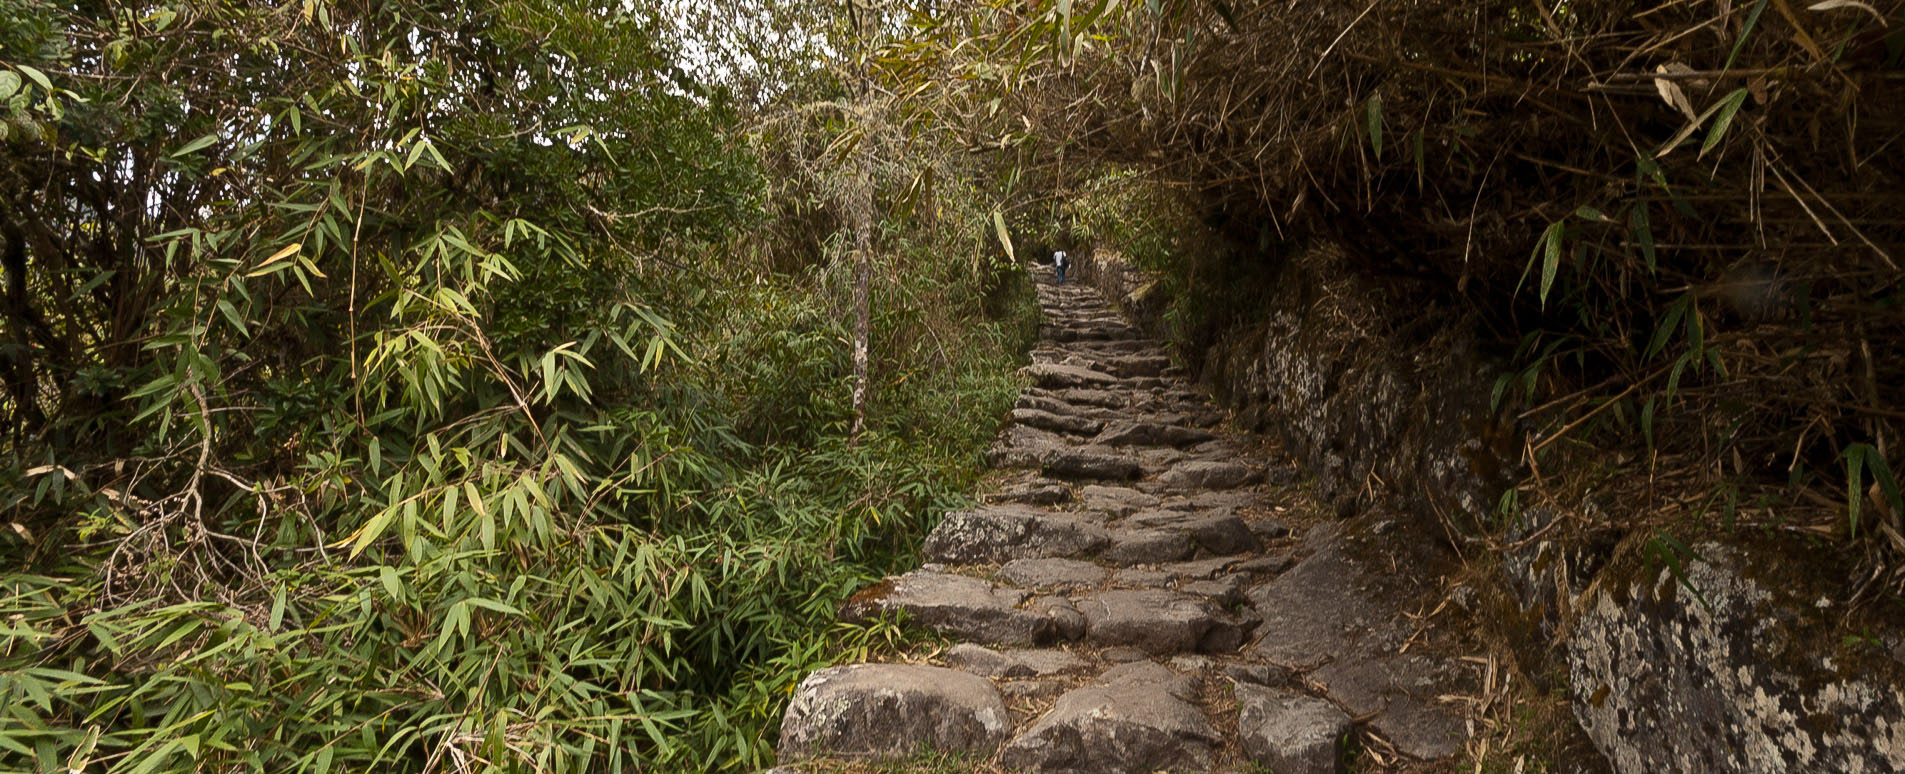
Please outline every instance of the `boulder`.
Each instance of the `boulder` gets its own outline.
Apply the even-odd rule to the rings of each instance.
[[[1029,408],[1014,408],[1010,414],[1010,420],[1015,423],[1053,432],[1084,436],[1088,436],[1099,432],[1104,423],[1100,421],[1074,415],[1060,414]]]
[[[1258,469],[1241,463],[1231,462],[1193,460],[1180,463],[1159,477],[1159,483],[1170,488],[1180,490],[1205,489],[1231,489],[1261,480],[1262,474]]]
[[[908,624],[923,627],[956,638],[994,644],[1032,645],[1050,642],[1057,638],[1056,625],[1048,616],[1018,607],[1029,595],[1023,591],[1000,587],[978,578],[926,570],[919,570],[883,581],[850,597],[840,612],[841,620],[860,621],[897,611],[905,611]]]
[[[1078,366],[1046,363],[1036,363],[1023,367],[1020,371],[1038,385],[1050,389],[1057,389],[1106,386],[1119,382],[1117,378],[1109,374]]]
[[[1217,438],[1214,434],[1204,430],[1151,422],[1122,421],[1105,425],[1103,431],[1093,439],[1093,443],[1115,446],[1137,445],[1178,447],[1194,445]]]
[[[1103,527],[1071,515],[1011,505],[950,512],[929,534],[921,549],[929,560],[956,564],[995,563],[1023,557],[1075,557],[1090,554],[1110,544],[1109,535]]]
[[[1101,558],[1108,562],[1122,566],[1174,562],[1190,558],[1195,553],[1197,545],[1186,533],[1164,530],[1120,530],[1108,534],[1109,546],[1102,551]]]
[[[1123,518],[1144,509],[1156,507],[1160,501],[1156,497],[1128,487],[1092,484],[1082,487],[1077,494],[1077,499],[1084,507],[1106,513],[1114,518]]]
[[[1079,598],[1076,605],[1087,621],[1086,640],[1096,644],[1110,646],[1133,646],[1156,656],[1188,652],[1229,652],[1240,646],[1249,629],[1245,621],[1229,615],[1206,599],[1195,595],[1166,590],[1110,590]]]
[[[1142,660],[1111,669],[1093,683],[1062,695],[1052,709],[1008,744],[1000,753],[999,762],[1007,770],[1044,772],[1050,774],[1153,774],[1158,771],[1203,774],[1209,770],[1214,748],[1222,741],[1217,731],[1196,707],[1188,702],[1193,687],[1188,680],[1155,663]]]
[[[857,664],[818,670],[801,682],[783,718],[778,756],[783,763],[824,755],[851,757],[904,758],[926,749],[942,753],[963,752],[986,758],[1004,741],[1012,723],[998,691],[985,678],[941,667],[897,664]]]
[[[1686,771],[1905,772],[1905,663],[1879,643],[1845,637],[1847,612],[1826,591],[1842,589],[1843,577],[1824,582],[1804,569],[1819,561],[1802,545],[1741,537],[1741,543],[1697,542],[1678,577],[1669,567],[1651,566],[1633,555],[1615,559],[1584,597],[1565,645],[1575,712],[1588,736],[1618,772]],[[1866,624],[1872,632],[1904,632],[1897,612],[1881,610],[1866,614],[1890,617]]]
[[[1280,689],[1240,682],[1235,689],[1240,704],[1238,730],[1250,760],[1280,774],[1339,774],[1345,770],[1345,749],[1352,726],[1349,716],[1330,702]]]
[[[1141,464],[1137,460],[1116,455],[1073,450],[1054,449],[1041,458],[1041,470],[1046,476],[1107,480],[1129,480],[1139,478],[1143,472]]]

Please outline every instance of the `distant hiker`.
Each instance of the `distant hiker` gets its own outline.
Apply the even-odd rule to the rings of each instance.
[[[1065,283],[1066,277],[1066,271],[1068,267],[1068,259],[1066,254],[1063,250],[1054,252],[1053,259],[1057,277],[1057,283],[1061,285]]]

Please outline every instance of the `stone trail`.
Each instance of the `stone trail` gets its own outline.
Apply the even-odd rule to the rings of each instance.
[[[1450,758],[1461,750],[1478,668],[1438,611],[1463,598],[1443,587],[1436,557],[1380,513],[1327,521],[1294,483],[1301,475],[1289,464],[1259,450],[1260,439],[1230,437],[1218,428],[1223,416],[1172,366],[1161,345],[1127,324],[1088,286],[1041,281],[1037,289],[1047,319],[1025,374],[1030,380],[987,459],[1003,478],[973,509],[950,513],[925,541],[926,565],[858,592],[840,611],[848,621],[903,611],[907,622],[960,642],[925,664],[854,664],[819,670],[803,680],[783,720],[779,771],[826,771],[829,759],[906,758],[923,752],[958,755],[979,770],[1093,774],[1236,771],[1340,772],[1353,747],[1379,770]]]

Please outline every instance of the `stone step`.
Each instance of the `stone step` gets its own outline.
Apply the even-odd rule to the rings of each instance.
[[[826,754],[855,761],[848,768],[892,764],[928,749],[954,756],[972,770],[1070,774],[1235,771],[1342,772],[1354,736],[1374,734],[1404,761],[1441,761],[1460,749],[1464,731],[1458,709],[1439,697],[1477,693],[1458,660],[1403,648],[1422,621],[1405,591],[1377,582],[1384,569],[1363,566],[1357,557],[1381,555],[1344,538],[1340,526],[1317,528],[1299,544],[1276,518],[1296,490],[1275,490],[1301,476],[1294,469],[1256,458],[1217,430],[1224,417],[1171,361],[1162,342],[1144,337],[1087,285],[1036,285],[1046,317],[1039,344],[1021,373],[1028,381],[986,459],[1001,472],[978,507],[952,511],[927,535],[922,551],[932,564],[863,589],[841,607],[844,621],[892,615],[957,641],[929,665],[863,664],[818,671],[801,684],[783,721],[782,764]]]
[[[921,549],[928,560],[953,564],[996,564],[1019,558],[1059,557],[1070,558],[1090,556],[1112,544],[1109,531],[1083,514],[1046,511],[1019,505],[1000,505],[949,513],[929,534]]]
[[[920,748],[987,757],[1005,741],[1013,726],[999,691],[985,678],[952,669],[921,665],[868,663],[833,667],[816,671],[801,682],[782,720],[778,757],[784,764],[820,755],[901,758],[916,754]]]
[[[1195,594],[1158,589],[1144,590],[1109,590],[1077,597],[1075,605],[1085,618],[1085,640],[1097,646],[1129,646],[1153,655],[1168,655],[1180,653],[1230,653],[1242,646],[1257,622],[1254,617],[1229,613],[1205,598]]]
[[[999,754],[999,763],[1008,770],[1046,772],[1092,772],[1096,774],[1152,774],[1156,772],[1208,772],[1216,750],[1224,742],[1220,732],[1191,701],[1195,696],[1194,682],[1160,665],[1145,660],[1113,668],[1088,685],[1067,692],[1058,699],[1054,707],[1010,741]]]

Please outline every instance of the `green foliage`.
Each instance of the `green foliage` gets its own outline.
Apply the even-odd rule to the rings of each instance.
[[[980,191],[941,183],[883,224],[896,266],[875,291],[876,397],[870,430],[854,444],[845,438],[847,357],[838,273],[820,265],[779,273],[748,264],[746,246],[766,231],[763,166],[723,90],[682,76],[671,40],[647,6],[614,12],[568,0],[433,3],[64,7],[0,0],[0,88],[10,89],[7,147],[0,157],[0,251],[9,284],[0,342],[0,514],[6,522],[0,579],[0,769],[115,771],[606,771],[751,770],[766,762],[780,708],[800,674],[841,654],[893,646],[886,630],[845,637],[830,628],[840,598],[893,566],[971,481],[980,449],[1014,390],[1009,373],[1029,327],[1019,273],[964,257],[984,254]]]

